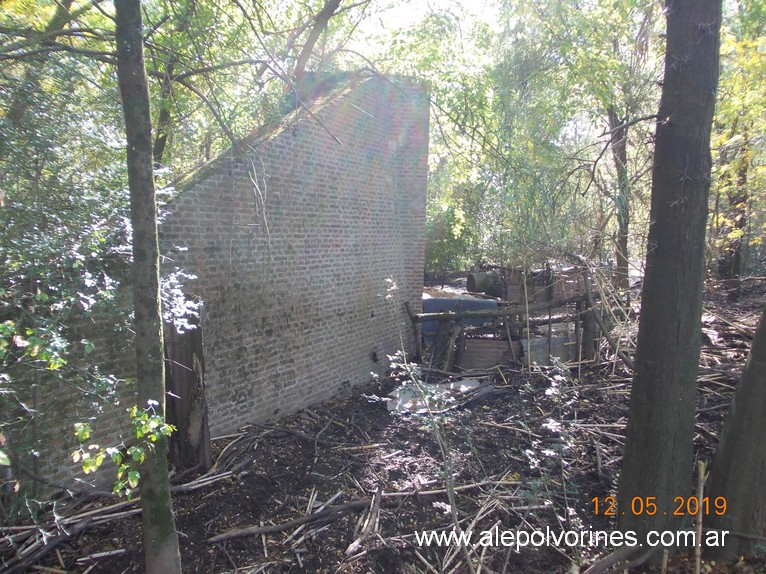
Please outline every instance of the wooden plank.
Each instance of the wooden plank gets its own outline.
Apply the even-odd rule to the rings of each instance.
[[[583,300],[583,296],[578,296],[556,301],[548,301],[526,305],[519,305],[487,310],[465,311],[449,311],[438,313],[413,313],[407,301],[405,306],[412,322],[455,320],[469,318],[474,318],[505,317],[516,314],[525,315],[529,313],[543,311],[563,306]]]

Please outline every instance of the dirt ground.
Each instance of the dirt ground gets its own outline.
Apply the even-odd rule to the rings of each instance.
[[[470,550],[417,544],[416,531],[452,532],[456,527],[474,533],[474,543],[482,532],[526,531],[577,532],[613,531],[614,520],[603,515],[605,497],[616,495],[630,387],[630,375],[605,349],[603,361],[570,367],[523,369],[517,366],[454,375],[451,380],[468,379],[479,382],[478,391],[457,398],[443,412],[419,414],[389,412],[386,394],[412,377],[406,366],[395,370],[391,376],[334,401],[308,409],[269,425],[250,425],[234,435],[214,440],[216,466],[207,474],[178,480],[174,501],[185,573],[249,572],[422,573],[470,572],[468,559],[476,572],[564,573],[582,571],[611,550],[602,544],[564,544],[516,549],[502,544],[475,544]],[[752,288],[738,304],[728,304],[715,294],[707,296],[697,404],[695,447],[697,458],[710,461],[764,300],[764,287]],[[102,498],[72,510],[58,522],[70,529],[82,527],[78,534],[61,543],[27,571],[48,572],[132,573],[143,571],[140,515],[135,504]],[[727,564],[703,563],[703,572],[766,572],[766,560]],[[692,555],[671,558],[668,572],[695,572]],[[410,367],[426,386],[445,380],[445,374]],[[641,565],[630,572],[660,572],[659,568]],[[17,548],[34,541],[17,536],[13,541]],[[13,559],[7,543],[2,549],[4,561]],[[595,513],[593,498],[600,499],[600,514]]]

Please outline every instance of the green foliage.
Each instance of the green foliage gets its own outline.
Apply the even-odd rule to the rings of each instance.
[[[430,86],[432,105],[431,171],[427,233],[427,267],[452,269],[481,261],[499,264],[538,264],[564,249],[600,258],[609,246],[608,237],[617,233],[617,220],[630,218],[630,198],[619,181],[610,152],[608,111],[614,109],[624,122],[655,113],[661,60],[660,2],[596,1],[576,7],[561,0],[505,3],[499,14],[494,5],[476,6],[474,14],[464,5],[448,3],[423,15],[414,25],[397,31],[378,60],[383,70],[415,75]],[[652,121],[630,126],[628,182],[639,224],[648,210],[648,170],[651,154],[650,132]],[[641,244],[641,233],[637,233],[634,248]]]
[[[395,2],[353,3],[331,19],[309,62],[309,69],[322,72],[362,67],[415,76],[430,89],[432,109],[426,264],[429,271],[454,272],[478,263],[537,264],[564,248],[596,259],[608,252],[619,218],[630,209],[637,249],[646,226],[652,122],[633,124],[629,134],[630,198],[623,197],[608,148],[608,108],[629,120],[655,112],[662,50],[660,1],[597,0],[576,4],[559,0],[495,3],[468,3],[450,0],[431,6]],[[130,264],[130,230],[121,110],[114,66],[113,5],[40,0],[32,11],[26,1],[4,0],[0,9],[0,400],[0,432],[29,427],[29,421],[46,417],[31,400],[36,385],[53,381],[83,390],[86,403],[116,404],[116,390],[122,381],[101,364],[99,343],[73,331],[72,322],[110,316],[118,333],[126,336],[130,315],[122,310],[120,285]],[[262,123],[281,120],[282,101],[291,86],[293,68],[323,0],[298,3],[267,0],[257,3],[163,0],[145,4],[146,50],[154,123],[168,138],[156,175],[163,201],[173,196],[172,181],[220,153]],[[740,240],[754,258],[766,259],[762,238],[766,224],[764,152],[765,10],[764,0],[729,1],[723,36],[721,83],[714,142],[719,209],[711,222],[711,253],[718,253]],[[196,309],[183,294],[183,283],[193,279],[181,271],[163,283],[164,318],[178,322]],[[738,228],[737,179],[747,173],[747,225]],[[3,448],[39,452],[39,441],[13,442]],[[85,450],[89,461],[98,462],[98,450]]]
[[[519,142],[511,151],[516,157],[510,179],[514,182],[513,200],[530,204],[531,211],[515,221],[522,226],[531,222],[524,234],[527,242],[541,241],[601,259],[601,237],[616,234],[618,221],[629,221],[632,198],[646,198],[648,166],[651,155],[648,135],[652,122],[638,122],[630,126],[628,140],[628,179],[624,183],[619,180],[619,171],[609,151],[612,122],[608,112],[615,112],[619,124],[655,113],[657,92],[656,80],[660,64],[659,37],[660,8],[657,2],[605,1],[590,2],[576,7],[560,0],[535,0],[531,2],[507,4],[503,16],[504,27],[495,77],[501,92],[507,95],[496,108],[502,119],[502,140]],[[646,202],[638,202],[632,207],[640,213],[646,213]],[[637,234],[634,247],[641,245],[641,234]]]
[[[721,35],[721,73],[711,146],[714,151],[713,191],[711,195],[710,256],[713,261],[722,256],[730,257],[734,251],[741,251],[750,268],[761,270],[766,266],[766,257],[761,240],[766,222],[766,206],[764,190],[766,186],[766,147],[763,136],[766,126],[766,103],[763,97],[763,87],[766,82],[766,43],[763,16],[766,12],[766,3],[761,0],[748,0],[735,3],[727,3]]]
[[[463,233],[465,222],[465,214],[460,208],[453,205],[444,204],[430,209],[429,208],[426,226],[426,270],[436,273],[443,274],[458,272],[463,270],[470,264],[469,255],[472,251],[468,234]]]
[[[27,1],[5,0],[0,8],[0,322],[0,432],[4,450],[25,463],[45,458],[53,413],[76,420],[95,420],[107,409],[120,409],[120,391],[127,381],[109,361],[102,336],[80,333],[82,325],[115,325],[114,347],[129,342],[131,316],[123,283],[132,260],[122,113],[115,68],[113,4],[41,0],[32,9]],[[322,0],[299,4],[267,0],[258,4],[163,0],[144,4],[146,31],[146,58],[155,123],[168,138],[156,175],[162,201],[174,195],[173,181],[223,151],[264,121],[281,119],[279,104],[291,81],[293,67]],[[335,59],[366,6],[363,2],[333,17],[310,61],[310,69],[333,69]],[[197,309],[186,297],[182,288],[192,277],[180,271],[164,279],[162,289],[164,317],[182,329],[192,327],[184,321]],[[102,461],[100,450],[84,450],[81,456],[94,468]],[[138,475],[124,474],[128,489]]]
[[[130,499],[134,490],[138,487],[140,480],[139,468],[146,458],[147,451],[153,451],[156,442],[162,437],[168,437],[176,430],[174,426],[166,423],[163,417],[157,414],[155,410],[157,403],[150,400],[148,406],[140,411],[136,405],[128,410],[130,418],[132,435],[136,440],[128,446],[102,448],[97,444],[86,444],[92,433],[91,424],[79,422],[74,425],[74,433],[79,445],[78,449],[72,452],[72,460],[76,463],[80,463],[85,474],[94,473],[109,457],[117,467],[116,479],[113,485],[113,492],[120,496],[125,496]]]

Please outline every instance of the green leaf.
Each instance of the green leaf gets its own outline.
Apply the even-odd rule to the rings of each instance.
[[[2,450],[0,450],[0,466],[10,466],[11,462],[10,459],[6,453]]]
[[[91,436],[92,430],[88,423],[75,423],[74,427],[75,429],[75,435],[77,438],[78,442],[83,443]]]
[[[144,462],[145,456],[145,449],[137,446],[133,446],[128,449],[128,454],[136,463],[140,464]]]
[[[113,462],[118,466],[122,464],[124,458],[122,453],[118,449],[114,448],[110,448],[106,450],[110,456]]]
[[[138,485],[140,477],[140,475],[139,471],[135,470],[128,472],[128,479],[127,481],[131,488],[136,488]]]

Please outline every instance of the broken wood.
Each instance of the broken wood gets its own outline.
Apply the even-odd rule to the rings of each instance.
[[[211,544],[231,539],[285,531],[310,523],[321,522],[328,520],[334,520],[348,513],[359,512],[372,507],[375,498],[356,500],[336,506],[329,506],[328,503],[338,497],[341,493],[339,492],[326,503],[321,506],[317,512],[300,517],[281,524],[262,525],[231,529],[210,538],[206,541]],[[447,493],[446,489],[424,491],[414,490],[375,494],[383,500],[414,496],[420,496],[443,495]],[[516,486],[521,483],[517,481],[487,481],[453,487],[455,492],[469,490],[489,485],[500,485]],[[382,504],[378,502],[378,511]]]
[[[529,313],[543,311],[560,307],[583,300],[582,295],[578,295],[564,299],[548,301],[526,305],[521,305],[509,306],[496,309],[468,311],[449,311],[437,313],[413,313],[408,302],[405,302],[405,307],[412,322],[417,323],[434,320],[438,321],[453,320],[468,318],[479,318],[506,317],[510,315],[526,315]]]
[[[169,454],[171,462],[176,469],[201,468],[204,472],[212,467],[212,450],[208,422],[208,408],[206,400],[205,373],[203,350],[202,330],[197,319],[190,319],[196,328],[181,331],[172,323],[166,325],[165,352],[168,366],[166,370],[168,396],[167,407],[167,420],[178,429],[171,436],[169,442]]]
[[[585,283],[586,300],[588,305],[590,308],[590,314],[596,322],[601,330],[602,334],[606,339],[608,343],[622,361],[631,371],[635,370],[633,360],[625,353],[621,350],[618,343],[610,334],[609,330],[607,329],[603,319],[595,306],[595,302],[590,287],[590,280],[588,279]]]
[[[377,531],[377,527],[379,519],[380,508],[382,497],[382,487],[378,487],[375,495],[372,500],[365,523],[359,535],[346,549],[345,554],[348,557],[353,556],[361,547],[364,542],[373,532]]]
[[[254,526],[238,529],[232,529],[221,534],[212,537],[207,540],[208,543],[215,543],[236,538],[278,532],[291,529],[307,523],[322,521],[328,519],[334,519],[346,514],[353,512],[358,512],[370,506],[370,500],[357,500],[341,505],[328,507],[318,512],[277,525]]]
[[[458,338],[463,331],[462,321],[458,321],[452,325],[449,330],[447,345],[443,367],[445,371],[450,371],[454,368],[455,362],[455,349]]]
[[[91,519],[85,519],[73,525],[68,531],[61,531],[59,535],[36,541],[33,545],[26,549],[24,558],[17,556],[16,558],[2,564],[7,570],[2,571],[6,574],[19,574],[38,561],[44,556],[55,549],[59,545],[69,540],[77,537],[85,528],[89,526]]]

